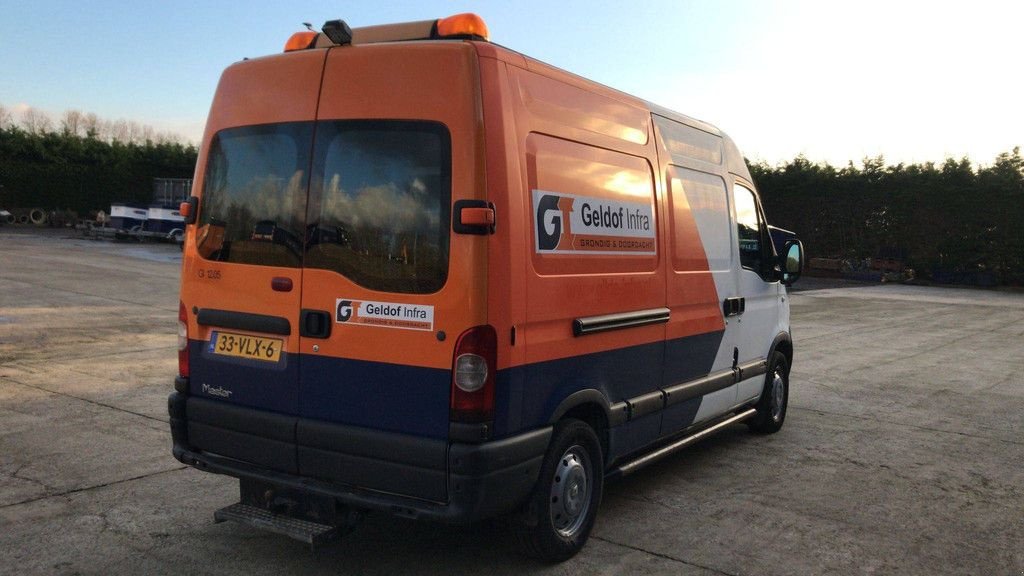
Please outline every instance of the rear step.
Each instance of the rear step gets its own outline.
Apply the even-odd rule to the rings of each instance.
[[[314,550],[318,547],[340,537],[342,533],[341,529],[337,527],[277,514],[259,507],[241,503],[237,503],[218,510],[214,514],[215,523],[230,521],[284,535],[306,543]]]

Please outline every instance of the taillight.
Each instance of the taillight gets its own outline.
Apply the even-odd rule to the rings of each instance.
[[[179,302],[178,329],[178,357],[179,375],[182,377],[189,377],[189,372],[188,334],[187,314],[185,306],[183,302]]]
[[[453,358],[451,393],[451,420],[461,422],[484,422],[492,420],[494,411],[497,336],[494,327],[487,325],[470,328],[462,333],[457,341]]]

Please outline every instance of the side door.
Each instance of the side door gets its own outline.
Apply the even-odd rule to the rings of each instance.
[[[779,324],[781,285],[777,278],[775,264],[777,260],[760,204],[752,186],[737,180],[732,187],[740,267],[737,278],[738,296],[742,298],[741,313],[736,317],[741,328],[737,333],[738,366],[743,370],[737,393],[737,403],[754,398],[760,393],[763,382],[763,372],[758,363],[765,360]]]
[[[719,415],[735,405],[735,388],[732,377],[736,339],[739,326],[735,318],[724,317],[723,302],[737,296],[734,240],[735,232],[730,215],[729,195],[725,180],[718,174],[670,165],[666,171],[666,195],[670,205],[671,270],[668,289],[668,306],[672,310],[666,349],[665,387],[670,391],[662,429],[663,436],[693,424]],[[670,392],[675,388],[708,375],[719,378],[714,385],[704,389],[698,397],[689,392]]]

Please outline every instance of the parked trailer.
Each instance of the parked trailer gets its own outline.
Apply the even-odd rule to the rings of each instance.
[[[148,209],[147,220],[143,227],[142,232],[146,234],[159,235],[166,235],[178,238],[179,242],[184,230],[184,219],[181,215],[178,205],[167,205],[153,204]]]
[[[112,229],[129,232],[141,230],[143,226],[148,218],[148,211],[147,207],[136,204],[117,202],[111,203],[110,220],[110,226]]]

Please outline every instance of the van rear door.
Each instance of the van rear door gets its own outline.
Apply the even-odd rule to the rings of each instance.
[[[183,266],[182,301],[195,316],[198,333],[190,334],[190,384],[192,396],[294,416],[298,408],[298,326],[302,277],[302,252],[306,199],[313,131],[324,53],[311,51],[238,63],[223,73],[208,121],[201,164],[197,168],[197,187],[201,192],[199,217],[187,247]]]
[[[445,496],[452,352],[459,335],[470,327],[487,323],[484,313],[486,237],[451,234],[451,204],[458,199],[483,198],[479,90],[475,49],[464,43],[396,43],[330,49],[325,68],[315,139],[307,223],[307,247],[302,287],[300,325],[299,466],[302,475],[443,501]],[[394,456],[394,467],[382,461]]]
[[[325,51],[307,51],[241,62],[224,71],[208,119],[196,181],[200,199],[197,226],[189,226],[182,271],[182,302],[189,313],[189,441],[197,449],[296,474],[295,429],[299,388],[299,321],[306,200],[318,94]]]

